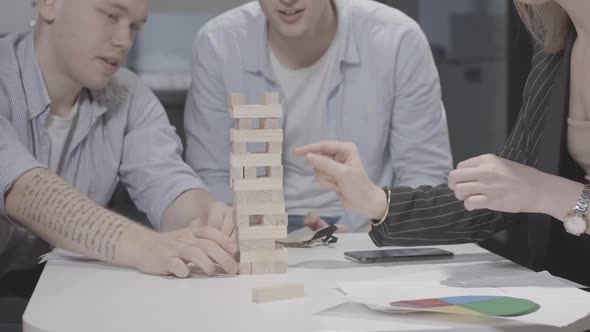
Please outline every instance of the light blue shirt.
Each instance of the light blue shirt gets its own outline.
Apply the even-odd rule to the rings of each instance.
[[[132,73],[121,68],[104,90],[83,90],[79,99],[78,117],[69,147],[64,152],[62,169],[59,175],[66,181],[99,205],[106,207],[119,181],[124,184],[134,202],[148,217],[154,227],[159,229],[161,217],[177,197],[188,190],[205,188],[203,183],[189,166],[184,163],[181,157],[182,145],[162,106],[153,93]],[[7,271],[28,267],[37,263],[37,258],[49,249],[46,244],[24,228],[9,219],[5,208],[5,194],[15,181],[32,168],[47,168],[50,156],[50,140],[45,127],[51,103],[33,45],[34,32],[0,37],[0,277]]]
[[[380,185],[401,186],[437,185],[445,182],[452,165],[446,117],[441,99],[440,82],[427,39],[417,23],[396,9],[368,0],[335,0],[338,18],[338,30],[334,40],[336,64],[330,73],[323,125],[326,137],[332,140],[356,142],[363,163],[371,180]],[[229,182],[230,129],[233,125],[228,113],[228,93],[243,93],[247,104],[258,104],[261,95],[266,92],[278,92],[282,100],[283,93],[275,78],[269,58],[267,43],[267,22],[258,2],[255,1],[229,11],[211,20],[199,31],[193,46],[192,81],[185,112],[185,123],[187,138],[187,161],[198,173],[218,199],[228,202],[232,200]],[[365,225],[366,220],[348,213],[340,221],[354,231]]]

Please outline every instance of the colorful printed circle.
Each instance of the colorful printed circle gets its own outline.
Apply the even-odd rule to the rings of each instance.
[[[442,313],[476,315],[482,315],[504,317],[512,317],[526,315],[537,311],[540,307],[540,305],[529,300],[518,298],[498,296],[459,296],[455,297],[448,297],[428,299],[423,299],[393,302],[389,305],[396,309],[409,309],[419,311],[428,311]]]

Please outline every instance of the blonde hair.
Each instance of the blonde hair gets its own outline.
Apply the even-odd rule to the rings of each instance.
[[[570,19],[566,12],[559,4],[554,1],[538,5],[532,5],[524,4],[518,0],[514,0],[516,8],[521,18],[535,40],[543,45],[546,53],[555,53],[560,51],[565,47],[570,21]]]

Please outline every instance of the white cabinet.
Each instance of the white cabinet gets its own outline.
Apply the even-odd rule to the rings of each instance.
[[[33,26],[37,16],[36,0],[0,0],[0,34],[4,34],[22,31],[29,29]]]

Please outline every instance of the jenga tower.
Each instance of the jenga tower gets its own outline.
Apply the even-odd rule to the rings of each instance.
[[[230,156],[231,178],[231,185],[234,195],[234,216],[238,229],[237,238],[239,242],[240,258],[239,274],[262,274],[287,273],[288,251],[274,240],[287,238],[287,224],[288,220],[285,210],[283,187],[282,147],[283,131],[279,127],[279,122],[282,115],[282,107],[279,103],[278,93],[266,93],[262,99],[261,105],[244,105],[244,97],[240,94],[231,94],[229,98],[230,114],[234,122],[234,127],[231,131],[231,139],[233,151]],[[264,143],[266,152],[249,152],[248,144]],[[253,129],[253,120],[260,120],[260,129]]]

